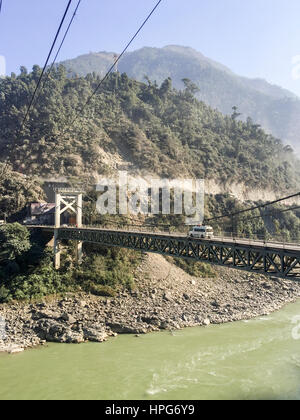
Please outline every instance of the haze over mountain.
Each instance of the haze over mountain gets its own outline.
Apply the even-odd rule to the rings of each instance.
[[[196,83],[199,88],[197,95],[198,99],[202,100],[209,105],[225,114],[232,114],[232,106],[237,106],[241,115],[241,119],[245,120],[250,117],[267,131],[276,137],[281,138],[286,144],[290,144],[300,154],[300,99],[293,93],[278,86],[273,85],[262,79],[251,79],[237,75],[225,66],[210,59],[191,48],[173,45],[162,48],[153,48],[147,47],[125,54],[118,64],[118,70],[139,81],[145,81],[145,76],[160,84],[168,77],[172,79],[174,87],[181,89],[183,86],[182,79],[187,78]],[[102,51],[97,53],[90,53],[61,63],[67,68],[70,74],[77,74],[81,76],[94,72],[103,76],[113,62],[115,53]]]

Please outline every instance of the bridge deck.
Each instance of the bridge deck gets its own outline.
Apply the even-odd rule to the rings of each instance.
[[[85,227],[80,228],[70,227],[62,227],[58,229],[58,240],[74,240],[102,244],[100,245],[123,247],[145,252],[150,252],[182,258],[201,261],[233,268],[282,277],[300,277],[300,244],[282,243],[272,241],[262,241],[242,238],[214,237],[210,239],[193,239],[184,234],[175,233],[169,234],[161,232],[154,233],[142,231],[110,229],[97,227]],[[30,228],[36,228],[54,232],[55,227],[45,226],[30,226]]]

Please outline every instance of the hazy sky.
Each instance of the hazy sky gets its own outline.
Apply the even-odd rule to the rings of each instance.
[[[300,95],[300,0],[164,0],[159,8],[132,46],[131,50],[146,46],[162,47],[166,45],[175,44],[193,47],[207,56],[224,64],[240,75],[264,78],[271,82],[287,88]],[[26,65],[30,70],[33,64],[43,65],[68,0],[3,0],[2,12],[0,16],[0,56],[5,56],[7,75],[12,71],[18,72],[20,65]],[[82,0],[78,14],[60,56],[60,60],[74,57],[87,52],[104,50],[120,52],[154,5],[157,0]],[[73,10],[78,0],[73,0]]]

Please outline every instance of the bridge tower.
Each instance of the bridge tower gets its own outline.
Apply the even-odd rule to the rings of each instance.
[[[61,254],[60,243],[58,237],[58,233],[61,226],[61,215],[66,211],[70,212],[76,215],[76,227],[81,229],[82,225],[82,198],[84,191],[78,189],[66,188],[59,188],[55,190],[55,219],[54,242],[54,260],[55,268],[58,269],[60,268],[60,258]],[[82,241],[76,241],[76,246],[77,262],[79,265],[82,261]]]

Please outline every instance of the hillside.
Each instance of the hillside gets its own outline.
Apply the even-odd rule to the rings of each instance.
[[[72,79],[67,76],[63,67],[52,73],[43,93],[33,108],[29,122],[19,131],[30,95],[42,70],[35,65],[32,73],[22,72],[19,77],[6,78],[0,81],[0,155],[2,160],[9,156],[14,170],[23,174],[44,177],[79,177],[93,183],[99,174],[113,174],[118,168],[141,174],[172,178],[193,176],[226,185],[243,183],[249,188],[283,192],[294,190],[299,184],[299,164],[291,150],[278,140],[267,134],[249,119],[244,123],[237,120],[238,110],[232,111],[232,115],[226,117],[194,98],[195,86],[186,79],[184,90],[178,91],[172,87],[172,82],[169,78],[159,86],[150,82],[146,84],[129,79],[126,74],[112,74],[88,107],[77,113],[100,80],[96,75]]]
[[[196,86],[186,79],[183,91],[174,89],[171,79],[167,79],[159,86],[149,81],[145,84],[128,78],[126,74],[114,73],[106,80],[98,94],[94,96],[89,106],[82,108],[101,79],[95,73],[83,77],[69,78],[63,65],[51,73],[43,93],[34,104],[29,120],[25,126],[21,126],[30,96],[42,71],[36,65],[30,74],[23,67],[21,75],[0,79],[0,159],[4,162],[9,157],[10,164],[0,162],[0,218],[6,214],[9,221],[24,220],[23,210],[26,203],[44,199],[40,184],[44,178],[68,179],[77,183],[85,182],[87,193],[84,198],[83,215],[84,224],[94,224],[120,226],[150,222],[161,229],[162,222],[172,230],[186,229],[183,223],[183,216],[154,216],[146,221],[139,217],[101,216],[96,211],[97,194],[93,185],[99,175],[113,176],[118,169],[127,169],[130,173],[171,178],[196,177],[215,182],[223,189],[221,194],[214,195],[208,187],[206,191],[206,217],[237,211],[252,204],[239,201],[226,192],[229,185],[243,186],[254,191],[270,191],[278,196],[300,188],[300,172],[299,163],[292,151],[279,140],[267,134],[249,119],[245,123],[238,120],[238,109],[233,109],[231,116],[225,116],[194,97]],[[79,290],[97,295],[113,296],[121,289],[134,287],[134,269],[138,266],[141,256],[129,250],[108,249],[86,244],[84,264],[78,270],[74,264],[74,247],[65,248],[62,257],[62,269],[58,273],[51,265],[52,255],[44,246],[49,239],[34,234],[30,237],[26,227],[16,224],[7,224],[0,227],[0,303],[12,300],[39,299],[47,295]],[[230,219],[214,224],[215,232],[230,232],[232,228],[240,235],[272,237],[287,241],[300,239],[299,211],[281,213],[287,209],[274,205],[270,216],[263,209],[252,211],[253,220],[236,219],[233,225]],[[204,277],[216,274],[211,267],[201,264],[186,264],[177,260],[176,264],[193,275]]]
[[[11,170],[11,166],[0,163],[0,219],[3,219],[12,215],[15,215],[15,219],[24,217],[22,211],[30,201],[31,202],[40,201],[44,199],[44,193],[39,183],[39,180],[31,177],[27,177]]]
[[[226,67],[209,59],[191,48],[178,46],[168,46],[164,48],[144,48],[126,54],[120,61],[118,69],[121,73],[126,72],[128,76],[139,81],[144,81],[146,75],[152,81],[156,80],[159,85],[168,77],[172,78],[175,89],[183,89],[182,78],[188,78],[198,85],[200,90],[197,94],[198,99],[226,114],[230,115],[233,106],[237,106],[242,114],[241,118],[245,121],[250,116],[256,123],[261,124],[264,129],[283,140],[287,144],[291,144],[297,152],[300,152],[300,100],[293,93],[260,79],[250,79],[236,75]],[[103,75],[113,62],[114,53],[99,52],[83,55],[75,59],[62,62],[70,74],[84,76],[92,72]]]

